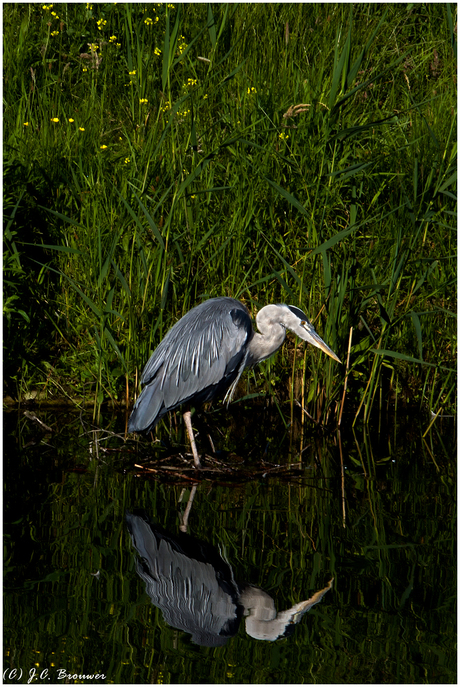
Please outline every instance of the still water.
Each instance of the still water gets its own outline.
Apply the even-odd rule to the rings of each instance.
[[[177,471],[163,461],[164,447],[123,441],[124,418],[103,418],[98,424],[120,436],[92,431],[90,419],[69,413],[34,410],[43,425],[20,411],[4,415],[4,571],[4,683],[83,683],[456,683],[456,477],[455,473],[456,429],[453,419],[439,419],[425,435],[430,419],[399,418],[390,423],[353,429],[346,420],[341,434],[309,435],[305,428],[285,429],[277,417],[226,417],[231,426],[228,436],[218,435],[219,443],[227,449],[219,464],[232,466],[228,473],[216,464],[197,481],[185,461]]]

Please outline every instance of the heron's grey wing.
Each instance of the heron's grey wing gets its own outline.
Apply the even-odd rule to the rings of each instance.
[[[228,638],[236,633],[243,609],[238,602],[238,588],[233,579],[231,567],[221,559],[216,568],[211,559],[207,560],[201,556],[195,557],[182,548],[181,542],[160,528],[148,522],[146,518],[127,512],[126,519],[133,544],[141,557],[137,565],[137,572],[146,584],[146,590],[154,605],[162,610],[165,621],[173,627],[192,633],[192,640],[199,644],[209,646],[217,646],[225,644]],[[193,541],[196,551],[200,555],[200,541]]]
[[[184,402],[204,402],[223,392],[238,379],[244,367],[247,345],[253,335],[252,325],[248,311],[240,302],[230,298],[217,298],[206,301],[190,311],[172,327],[150,358],[143,372],[141,380],[144,388],[134,407],[128,427],[129,431],[140,431],[153,427],[161,416]]]
[[[167,352],[162,369],[159,373],[160,387],[163,393],[165,406],[171,408],[185,401],[199,397],[203,401],[226,389],[242,371],[246,354],[246,347],[253,334],[251,321],[248,312],[242,304],[232,299],[223,298],[209,300],[193,309],[177,323],[170,333]]]

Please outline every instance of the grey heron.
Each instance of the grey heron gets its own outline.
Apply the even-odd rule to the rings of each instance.
[[[206,300],[185,314],[169,331],[148,360],[141,377],[142,391],[135,404],[128,423],[128,432],[147,432],[153,429],[164,415],[181,405],[199,405],[225,393],[225,400],[230,402],[243,370],[268,358],[280,348],[289,329],[304,341],[317,347],[335,360],[341,362],[337,356],[319,336],[303,311],[293,305],[279,304],[269,304],[262,308],[256,316],[257,332],[253,330],[249,311],[243,303],[227,296]],[[184,416],[196,467],[201,467],[193,433],[190,410],[186,409]]]
[[[155,523],[142,511],[126,512],[126,523],[133,545],[139,556],[136,562],[137,573],[145,583],[145,589],[153,604],[161,610],[165,621],[172,627],[191,634],[194,644],[212,647],[223,646],[236,634],[243,616],[247,634],[256,639],[271,641],[290,634],[303,615],[319,602],[331,588],[333,580],[307,600],[301,602],[284,611],[277,612],[273,598],[262,589],[251,584],[239,585],[235,580],[231,565],[214,546],[198,538],[181,532],[174,535]]]

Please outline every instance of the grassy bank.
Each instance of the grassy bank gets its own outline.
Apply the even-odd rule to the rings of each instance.
[[[402,402],[443,413],[454,411],[456,375],[456,9],[455,5],[183,4],[13,4],[4,6],[4,286],[5,392],[17,399],[33,388],[43,395],[94,398],[94,404],[132,402],[142,366],[172,323],[206,296],[229,295],[243,300],[253,312],[268,302],[287,302],[304,308],[327,343],[349,366],[341,366],[293,343],[247,382],[248,393],[289,387],[317,419],[339,414],[347,375],[347,404],[367,416],[376,405]]]

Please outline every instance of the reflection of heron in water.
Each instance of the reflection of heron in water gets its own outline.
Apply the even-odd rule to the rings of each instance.
[[[340,362],[338,357],[319,336],[303,311],[293,305],[279,304],[266,305],[257,313],[256,321],[260,334],[253,331],[250,315],[245,305],[237,300],[224,297],[206,300],[188,312],[169,330],[146,364],[141,379],[143,389],[134,406],[128,425],[128,432],[147,432],[154,428],[161,418],[173,409],[185,404],[184,419],[189,436],[196,468],[201,467],[193,432],[189,405],[199,405],[225,394],[230,401],[243,370],[268,358],[280,348],[286,336],[286,330],[290,330],[303,340],[317,347],[331,357]]]
[[[246,615],[246,630],[249,635],[257,639],[272,641],[287,634],[308,610],[322,599],[325,593],[331,588],[333,579],[324,589],[317,592],[309,599],[295,605],[290,609],[277,614],[273,599],[260,588],[250,585],[238,586],[234,579],[232,568],[222,557],[214,546],[182,532],[175,536],[171,535],[159,526],[151,522],[145,514],[126,514],[126,520],[133,544],[140,556],[137,562],[137,572],[146,584],[146,590],[154,605],[161,609],[166,622],[173,627],[192,634],[192,642],[205,646],[222,646],[237,632],[242,616]]]

